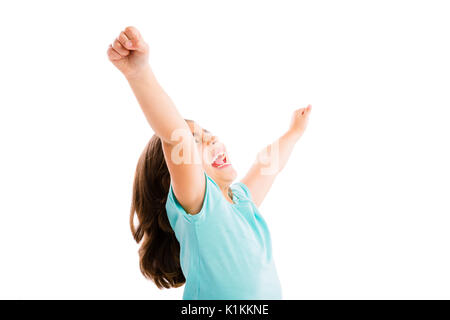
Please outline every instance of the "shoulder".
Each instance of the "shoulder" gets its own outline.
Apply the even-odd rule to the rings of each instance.
[[[218,186],[213,179],[204,172],[204,176],[206,184],[201,210],[196,214],[194,215],[187,212],[185,210],[181,205],[175,195],[173,191],[172,184],[170,184],[166,202],[165,206],[168,218],[173,229],[177,221],[182,216],[182,220],[188,222],[195,222],[203,220],[205,215],[207,211],[213,207],[218,198],[221,194]]]
[[[241,181],[233,183],[231,186],[230,186],[234,194],[237,194],[238,198],[242,199],[243,200],[248,200],[252,201],[252,196],[250,191],[248,187]]]

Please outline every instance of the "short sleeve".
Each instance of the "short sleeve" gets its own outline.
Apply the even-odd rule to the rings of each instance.
[[[244,199],[248,200],[253,201],[252,198],[251,193],[247,186],[242,182],[238,182],[234,183],[235,188],[237,188],[238,189],[240,194],[243,194]]]
[[[173,229],[175,224],[179,217],[183,217],[183,219],[189,222],[194,222],[202,220],[204,216],[208,206],[211,201],[211,191],[212,187],[211,183],[208,178],[206,172],[204,172],[205,180],[205,192],[204,196],[201,210],[196,214],[190,214],[186,212],[177,199],[173,191],[172,184],[171,182],[170,185],[166,203],[166,209],[169,221]]]

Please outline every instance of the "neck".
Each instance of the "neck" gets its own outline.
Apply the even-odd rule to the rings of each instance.
[[[224,185],[220,184],[218,184],[221,191],[224,196],[228,202],[233,203],[234,203],[233,198],[232,192],[229,184]]]

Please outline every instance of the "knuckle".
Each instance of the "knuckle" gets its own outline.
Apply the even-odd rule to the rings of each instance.
[[[114,49],[118,51],[119,53],[124,54],[128,54],[128,50],[124,48],[118,39],[117,38],[114,42],[114,46],[113,44]]]
[[[113,48],[116,52],[120,51],[120,47],[118,47],[116,43],[113,44]]]
[[[125,28],[125,33],[129,33],[134,36],[138,35],[137,34],[137,29],[133,26],[129,26]]]
[[[128,39],[123,31],[119,34],[119,37],[118,38],[121,43],[123,43],[128,40]]]
[[[112,48],[111,47],[110,53],[112,56],[116,56],[119,55],[116,50],[115,50]]]

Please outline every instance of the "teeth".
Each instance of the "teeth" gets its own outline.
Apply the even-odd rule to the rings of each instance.
[[[220,156],[226,155],[225,154],[225,152],[221,152],[219,153],[214,157],[212,162],[210,163],[214,163],[219,157]]]
[[[217,167],[220,168],[224,166],[229,164],[230,163],[225,163]]]

